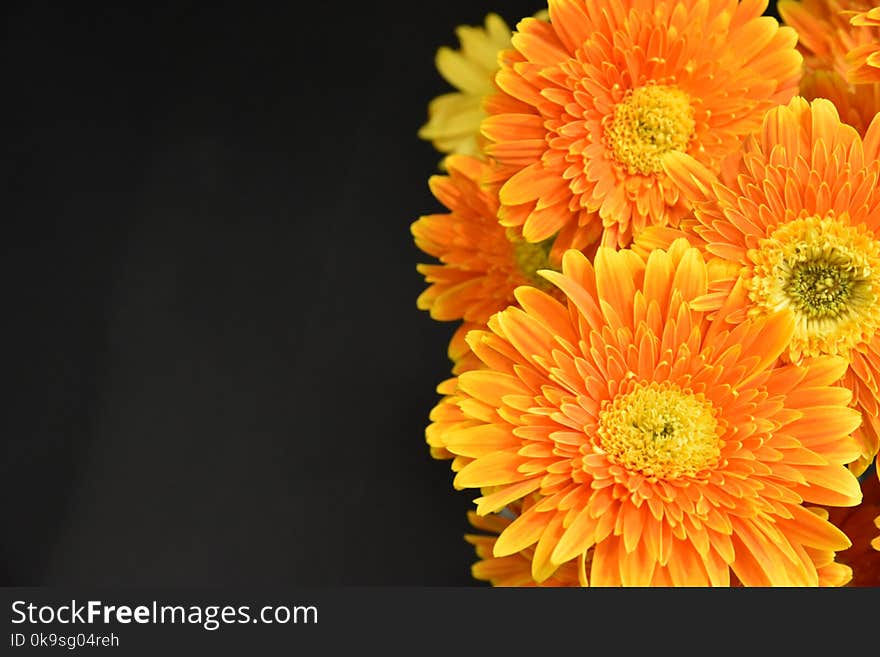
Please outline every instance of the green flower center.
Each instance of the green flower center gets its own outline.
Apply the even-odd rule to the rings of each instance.
[[[860,276],[847,259],[834,264],[822,261],[797,263],[793,269],[786,287],[786,291],[794,306],[807,315],[814,318],[839,316],[846,308],[848,300],[855,289],[868,283],[870,279]],[[834,260],[839,260],[833,250],[829,255]]]
[[[751,314],[757,315],[790,307],[794,313],[796,323],[792,343],[792,356],[846,353],[858,344],[870,340],[880,325],[880,314],[876,291],[880,289],[880,245],[864,227],[850,226],[847,215],[826,217],[806,216],[783,223],[747,255],[754,265],[749,282],[749,296],[756,305]]]

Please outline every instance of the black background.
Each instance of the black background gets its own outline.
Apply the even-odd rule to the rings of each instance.
[[[0,576],[4,585],[191,586],[232,585],[471,585],[472,548],[462,540],[472,495],[453,491],[448,463],[431,460],[422,437],[438,382],[449,374],[445,345],[455,326],[434,322],[414,304],[424,285],[414,266],[424,258],[412,243],[409,226],[419,215],[441,210],[426,186],[440,156],[416,136],[430,98],[450,89],[433,68],[436,47],[456,44],[454,26],[481,23],[486,11],[499,11],[510,24],[540,8],[540,2],[446,0],[435,3],[136,3],[124,8],[88,3],[7,2],[4,11],[3,74],[2,242],[4,411],[0,496],[3,526]]]

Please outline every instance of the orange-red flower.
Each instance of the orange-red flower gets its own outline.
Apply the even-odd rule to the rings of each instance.
[[[794,332],[784,355],[793,362],[822,354],[841,354],[851,363],[843,383],[854,392],[854,401],[864,413],[864,425],[856,432],[863,452],[853,469],[861,473],[878,450],[880,377],[880,231],[880,118],[874,119],[863,141],[853,127],[842,124],[832,103],[820,98],[810,104],[798,97],[787,106],[770,110],[761,132],[746,142],[739,175],[730,186],[721,183],[713,174],[688,155],[670,154],[664,160],[668,172],[694,204],[698,232],[709,252],[743,266],[743,302],[751,315],[769,314],[785,307],[793,310]]]
[[[562,272],[541,272],[567,297],[564,304],[533,286],[516,290],[519,307],[510,307],[491,318],[488,331],[471,331],[467,340],[485,368],[463,373],[451,382],[444,404],[457,406],[463,423],[432,428],[435,441],[460,459],[454,486],[482,490],[476,513],[487,516],[533,494],[541,497],[501,532],[492,550],[495,557],[515,555],[533,546],[532,577],[539,582],[549,579],[561,565],[592,551],[589,585],[729,585],[733,579],[745,585],[819,585],[828,555],[851,545],[845,534],[804,505],[856,505],[861,498],[858,481],[845,465],[860,453],[850,434],[862,419],[848,404],[852,392],[835,384],[848,368],[844,358],[819,356],[803,366],[778,364],[794,328],[788,311],[730,325],[722,307],[711,321],[701,308],[711,283],[710,272],[699,250],[678,239],[668,251],[653,250],[646,262],[631,251],[600,247],[593,266],[583,254],[572,249],[564,255]]]
[[[484,149],[497,164],[492,180],[500,186],[500,219],[505,226],[518,227],[527,241],[539,242],[559,233],[559,244],[580,249],[591,242],[604,227],[603,243],[623,246],[645,225],[676,223],[688,209],[677,188],[662,171],[660,156],[670,150],[690,153],[713,170],[719,170],[727,156],[738,149],[741,137],[757,127],[766,109],[789,100],[797,90],[802,58],[795,49],[796,35],[792,28],[780,28],[774,18],[762,15],[767,2],[631,0],[549,0],[550,24],[529,18],[519,23],[495,80],[501,92],[487,99],[482,131],[489,142]]]
[[[411,225],[416,245],[424,252],[441,260],[439,264],[422,264],[417,267],[429,285],[417,300],[418,307],[429,311],[432,318],[443,321],[464,320],[450,342],[449,355],[455,364],[455,373],[477,366],[463,338],[470,329],[483,327],[491,315],[515,302],[513,291],[518,285],[531,284],[547,288],[553,287],[534,273],[539,269],[559,267],[550,257],[551,241],[536,244],[528,243],[498,223],[498,199],[492,192],[479,184],[487,174],[488,166],[477,159],[466,156],[450,156],[444,162],[449,175],[434,175],[429,182],[434,196],[451,212],[425,215]]]

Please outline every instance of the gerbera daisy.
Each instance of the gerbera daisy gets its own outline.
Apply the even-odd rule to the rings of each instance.
[[[534,272],[540,269],[559,267],[551,257],[551,240],[539,243],[529,243],[499,224],[497,217],[498,207],[497,197],[479,184],[487,171],[487,165],[476,159],[466,156],[448,156],[445,166],[449,175],[434,175],[429,182],[433,194],[450,212],[423,216],[410,226],[416,245],[424,252],[439,259],[442,264],[420,264],[417,268],[430,286],[417,299],[418,308],[430,311],[432,318],[443,321],[464,320],[450,343],[449,356],[455,364],[455,373],[474,367],[475,363],[463,338],[470,329],[483,327],[491,315],[515,302],[513,291],[518,285],[531,284],[550,290],[552,286]]]
[[[587,584],[585,572],[589,564],[590,552],[559,567],[552,576],[541,582],[536,582],[531,573],[531,569],[535,550],[531,546],[518,553],[499,557],[494,556],[493,550],[498,537],[522,512],[523,503],[518,502],[513,504],[503,513],[480,516],[472,511],[468,512],[468,519],[474,528],[483,532],[467,534],[464,538],[474,546],[479,561],[472,566],[472,574],[475,579],[488,582],[497,587],[577,587]],[[534,504],[535,500],[533,496],[524,501],[530,506]]]
[[[847,79],[854,84],[880,82],[880,5],[853,16],[850,21],[851,25],[857,28],[857,32],[862,36],[860,40],[867,41],[851,50],[847,55],[847,62],[848,66]]]
[[[753,317],[790,307],[794,320],[794,332],[784,356],[793,362],[823,354],[840,354],[850,362],[843,384],[854,391],[854,400],[866,420],[857,433],[863,453],[853,468],[862,473],[878,449],[880,378],[880,210],[880,117],[869,126],[864,142],[854,128],[841,123],[832,102],[819,98],[810,103],[798,97],[787,106],[769,111],[762,131],[746,141],[740,174],[729,187],[693,158],[683,154],[669,154],[664,161],[667,172],[694,204],[698,232],[709,252],[742,265],[746,309]]]
[[[435,59],[437,69],[444,79],[458,90],[434,98],[428,105],[429,120],[419,131],[419,137],[431,141],[435,148],[442,153],[456,153],[476,156],[480,154],[479,132],[480,123],[486,115],[481,105],[483,98],[495,91],[493,79],[499,67],[497,60],[499,52],[510,47],[512,30],[498,14],[491,13],[486,16],[483,27],[460,25],[455,31],[460,43],[460,49],[456,50],[445,46],[438,49]]]
[[[627,245],[633,233],[650,224],[675,224],[688,210],[678,191],[661,170],[660,157],[667,151],[688,152],[714,170],[721,168],[724,158],[738,149],[741,137],[758,126],[765,110],[794,96],[801,73],[801,57],[795,48],[797,36],[792,28],[780,28],[774,18],[762,15],[767,2],[622,0],[600,3],[589,0],[549,0],[550,24],[527,18],[520,22],[495,80],[501,91],[486,100],[489,116],[481,126],[488,143],[485,150],[497,164],[492,180],[500,186],[502,224],[520,228],[527,241],[538,242],[560,232],[559,242],[579,249],[589,241],[581,232],[604,226],[603,244]]]
[[[858,33],[850,23],[853,13],[871,6],[862,0],[849,0],[845,2],[834,0],[780,0],[777,6],[783,21],[796,29],[799,35],[798,49],[804,54],[804,75],[801,81],[799,93],[808,100],[816,98],[827,98],[835,104],[842,119],[863,134],[876,113],[880,110],[880,84],[851,84],[847,79],[850,66],[847,60],[848,55],[853,49],[870,43],[869,32]]]
[[[456,391],[444,403],[455,403],[470,425],[445,429],[436,439],[451,453],[470,459],[455,475],[455,487],[482,489],[476,513],[492,514],[536,492],[542,498],[502,531],[492,551],[495,557],[514,555],[533,545],[532,574],[536,581],[545,581],[559,566],[592,550],[590,585],[760,585],[818,585],[820,566],[813,557],[849,547],[847,536],[803,505],[854,505],[861,501],[857,478],[843,465],[859,455],[851,433],[862,419],[848,404],[851,392],[833,384],[846,372],[846,360],[831,356],[817,358],[804,366],[778,365],[778,358],[790,341],[793,328],[787,312],[730,325],[694,308],[709,289],[709,270],[699,250],[678,239],[668,251],[653,251],[646,262],[631,251],[599,247],[594,267],[583,254],[572,249],[565,254],[562,272],[541,272],[566,295],[566,304],[531,286],[517,289],[519,305],[498,313],[489,322],[490,331],[471,331],[467,340],[486,368],[464,373],[455,380]]]

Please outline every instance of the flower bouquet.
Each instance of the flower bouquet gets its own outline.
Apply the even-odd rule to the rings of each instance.
[[[476,509],[470,513],[475,578],[500,586],[799,586],[880,585],[880,498],[876,466],[880,429],[880,10],[860,0],[779,0],[777,20],[763,0],[549,0],[547,8],[510,26],[491,13],[483,26],[457,28],[459,48],[440,47],[435,64],[454,90],[431,101],[421,135],[444,155],[429,187],[446,211],[422,216],[411,226],[415,244],[435,262],[417,265],[427,284],[416,304],[436,320],[460,322],[448,346],[452,377],[440,383],[425,435],[432,457],[450,460],[454,488],[474,490]]]

